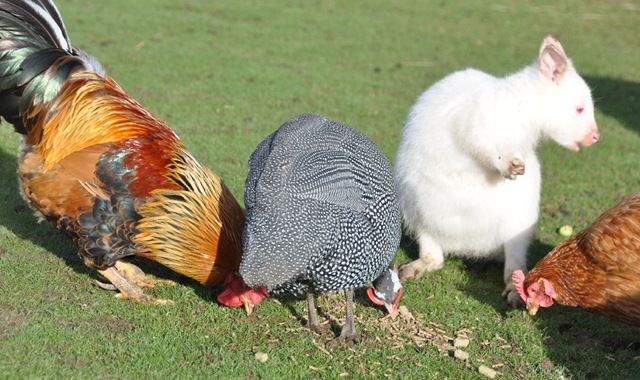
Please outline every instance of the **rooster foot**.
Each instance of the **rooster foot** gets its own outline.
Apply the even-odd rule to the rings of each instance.
[[[118,290],[113,284],[107,283],[102,282],[98,280],[94,280],[94,283],[99,287],[105,290],[113,291]]]
[[[167,285],[176,285],[175,281],[163,279],[158,279],[145,274],[140,268],[133,264],[129,262],[118,260],[114,265],[119,274],[124,277],[128,281],[140,287],[151,288],[151,289],[158,285],[162,284]]]
[[[144,293],[140,287],[134,283],[130,282],[127,278],[123,277],[121,273],[113,267],[110,267],[104,270],[98,270],[99,273],[112,283],[110,284],[106,284],[96,281],[96,282],[101,288],[110,290],[115,289],[119,290],[119,292],[115,297],[119,299],[131,299],[137,302],[157,304],[169,304],[174,302],[170,300],[162,299],[153,297]]]

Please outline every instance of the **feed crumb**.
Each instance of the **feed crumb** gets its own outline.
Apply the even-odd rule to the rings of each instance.
[[[460,360],[468,360],[469,358],[469,354],[466,352],[462,350],[456,349],[454,352],[454,357]]]
[[[398,307],[398,312],[404,317],[412,318],[413,317],[411,313],[406,306],[402,305]]]
[[[496,371],[491,368],[484,365],[480,365],[478,369],[479,373],[487,377],[492,379],[496,377],[497,373]]]
[[[466,347],[468,346],[470,342],[469,339],[461,338],[456,338],[453,343],[454,347]]]
[[[256,360],[262,363],[266,362],[268,359],[268,354],[267,354],[263,352],[256,352],[254,356]]]

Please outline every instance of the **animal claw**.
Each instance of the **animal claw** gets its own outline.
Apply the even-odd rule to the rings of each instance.
[[[525,173],[525,163],[520,159],[516,157],[511,160],[509,164],[509,168],[508,168],[506,173],[504,173],[505,178],[513,180],[515,180],[518,175],[524,175]]]
[[[114,267],[110,267],[104,270],[98,270],[99,273],[112,283],[110,284],[105,284],[96,280],[96,284],[103,289],[112,290],[118,290],[119,292],[115,297],[119,299],[131,299],[137,302],[157,304],[163,305],[174,303],[170,300],[156,298],[146,294],[142,290],[139,286],[133,283]]]
[[[105,290],[114,291],[114,290],[118,290],[117,287],[112,284],[108,283],[104,283],[100,281],[96,280],[94,280],[94,283],[99,287]]]
[[[516,290],[507,288],[508,289],[503,290],[502,297],[506,298],[508,303],[511,307],[515,309],[525,307],[524,302]]]

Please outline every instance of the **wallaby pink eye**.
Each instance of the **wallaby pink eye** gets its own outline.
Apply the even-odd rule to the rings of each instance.
[[[580,107],[580,106],[576,108],[577,113],[581,114],[584,110],[584,107]]]

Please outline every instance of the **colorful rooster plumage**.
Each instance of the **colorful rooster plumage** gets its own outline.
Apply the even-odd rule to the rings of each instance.
[[[148,279],[139,277],[141,271],[123,259],[133,256],[145,257],[204,284],[220,283],[237,272],[241,260],[244,213],[232,194],[219,177],[196,160],[169,126],[126,93],[117,83],[107,76],[104,69],[96,59],[71,46],[62,20],[53,2],[45,0],[0,0],[0,115],[24,135],[19,160],[19,175],[23,197],[40,216],[71,237],[77,246],[79,255],[87,266],[95,268],[115,286],[124,298],[149,299],[138,286],[149,284]]]

